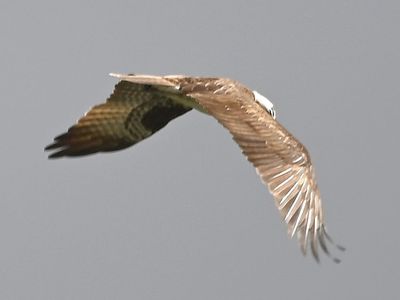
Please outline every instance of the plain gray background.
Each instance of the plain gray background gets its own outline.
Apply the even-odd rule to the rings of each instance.
[[[3,1],[0,10],[1,57],[0,62],[1,119],[0,260],[0,299],[360,299],[396,299],[400,279],[399,202],[399,134],[400,6],[397,1],[110,1]],[[227,76],[241,81],[270,98],[275,104],[279,120],[309,148],[313,159],[322,193],[328,227],[335,240],[348,248],[339,266],[324,258],[320,265],[301,255],[296,241],[289,239],[270,195],[227,132],[211,118],[197,112],[191,112],[173,122],[149,139],[125,151],[76,159],[48,160],[42,148],[66,129],[92,105],[105,101],[117,80],[107,76],[108,72],[123,72]]]

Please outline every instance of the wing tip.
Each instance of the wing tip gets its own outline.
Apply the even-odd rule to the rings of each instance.
[[[316,246],[320,246],[323,251],[334,263],[338,264],[342,262],[343,261],[339,258],[331,254],[328,247],[325,242],[325,238],[332,244],[335,248],[342,252],[345,251],[345,247],[342,246],[335,243],[332,238],[328,235],[325,225],[321,225],[321,226],[318,230],[318,240],[319,240]]]
[[[112,77],[118,78],[122,78],[128,76],[132,76],[135,74],[125,74],[110,72],[108,75]]]
[[[52,160],[60,158],[66,156],[60,153],[62,151],[58,151],[53,153],[52,153],[48,155],[48,159]]]
[[[338,264],[342,262],[342,260],[332,254],[326,242],[326,240],[337,249],[342,252],[346,250],[343,246],[336,244],[332,239],[327,233],[324,225],[321,225],[314,234],[314,229],[310,229],[308,235],[302,227],[303,230],[297,230],[297,238],[300,243],[300,248],[303,256],[307,256],[307,246],[310,245],[311,252],[314,259],[318,264],[321,263],[321,258],[318,252],[319,248],[335,263]]]

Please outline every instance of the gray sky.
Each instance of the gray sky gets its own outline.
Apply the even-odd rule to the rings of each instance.
[[[174,1],[61,1],[3,1],[0,10],[1,53],[0,57],[1,119],[0,133],[2,137],[0,207],[0,299],[208,299],[395,299],[400,276],[398,220],[399,134],[400,5],[396,1]],[[67,128],[91,106],[106,99],[116,82],[108,72],[129,72],[159,74],[220,75],[237,79],[270,98],[277,109],[279,120],[308,147],[315,165],[331,235],[349,250],[342,255],[343,263],[337,266],[325,258],[319,266],[309,257],[302,257],[296,241],[289,239],[271,197],[226,131],[211,118],[194,111],[176,120],[149,139],[125,151],[77,159],[47,160],[43,147]]]

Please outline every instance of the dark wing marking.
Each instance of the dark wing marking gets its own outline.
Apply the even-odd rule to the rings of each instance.
[[[318,262],[318,244],[329,255],[324,238],[330,239],[327,235],[324,224],[320,193],[316,181],[309,154],[304,146],[288,132],[285,128],[272,118],[268,112],[255,102],[252,92],[237,82],[225,79],[221,79],[209,84],[213,88],[201,89],[192,85],[182,85],[181,89],[189,96],[193,98],[201,105],[225,127],[230,131],[234,139],[238,143],[247,159],[253,164],[262,180],[268,187],[274,197],[276,205],[288,227],[289,234],[293,236],[296,232],[304,255],[307,250],[307,244],[310,244],[313,255]]]
[[[56,137],[53,143],[47,146],[44,150],[55,150],[48,158],[55,158],[65,156],[78,156],[101,152],[120,150],[130,146],[150,136],[163,127],[171,120],[183,114],[191,109],[173,101],[164,93],[150,85],[138,84],[121,80],[115,87],[113,94],[108,98],[106,102],[95,106],[86,113],[76,124],[69,128],[67,132]]]

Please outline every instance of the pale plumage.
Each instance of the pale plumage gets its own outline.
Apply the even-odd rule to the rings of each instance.
[[[305,147],[274,119],[275,113],[270,102],[265,98],[236,81],[223,78],[210,78],[175,76],[127,75],[111,74],[121,79],[110,98],[104,103],[94,107],[64,134],[56,137],[54,143],[46,147],[46,150],[57,150],[49,157],[76,156],[98,152],[119,150],[134,144],[148,137],[163,127],[171,120],[194,108],[207,113],[216,118],[224,127],[228,129],[246,157],[255,167],[263,182],[267,185],[284,220],[287,224],[290,236],[297,234],[303,254],[306,253],[308,243],[314,257],[319,260],[318,245],[326,254],[330,255],[324,239],[331,241],[326,232],[320,194],[309,155]]]

